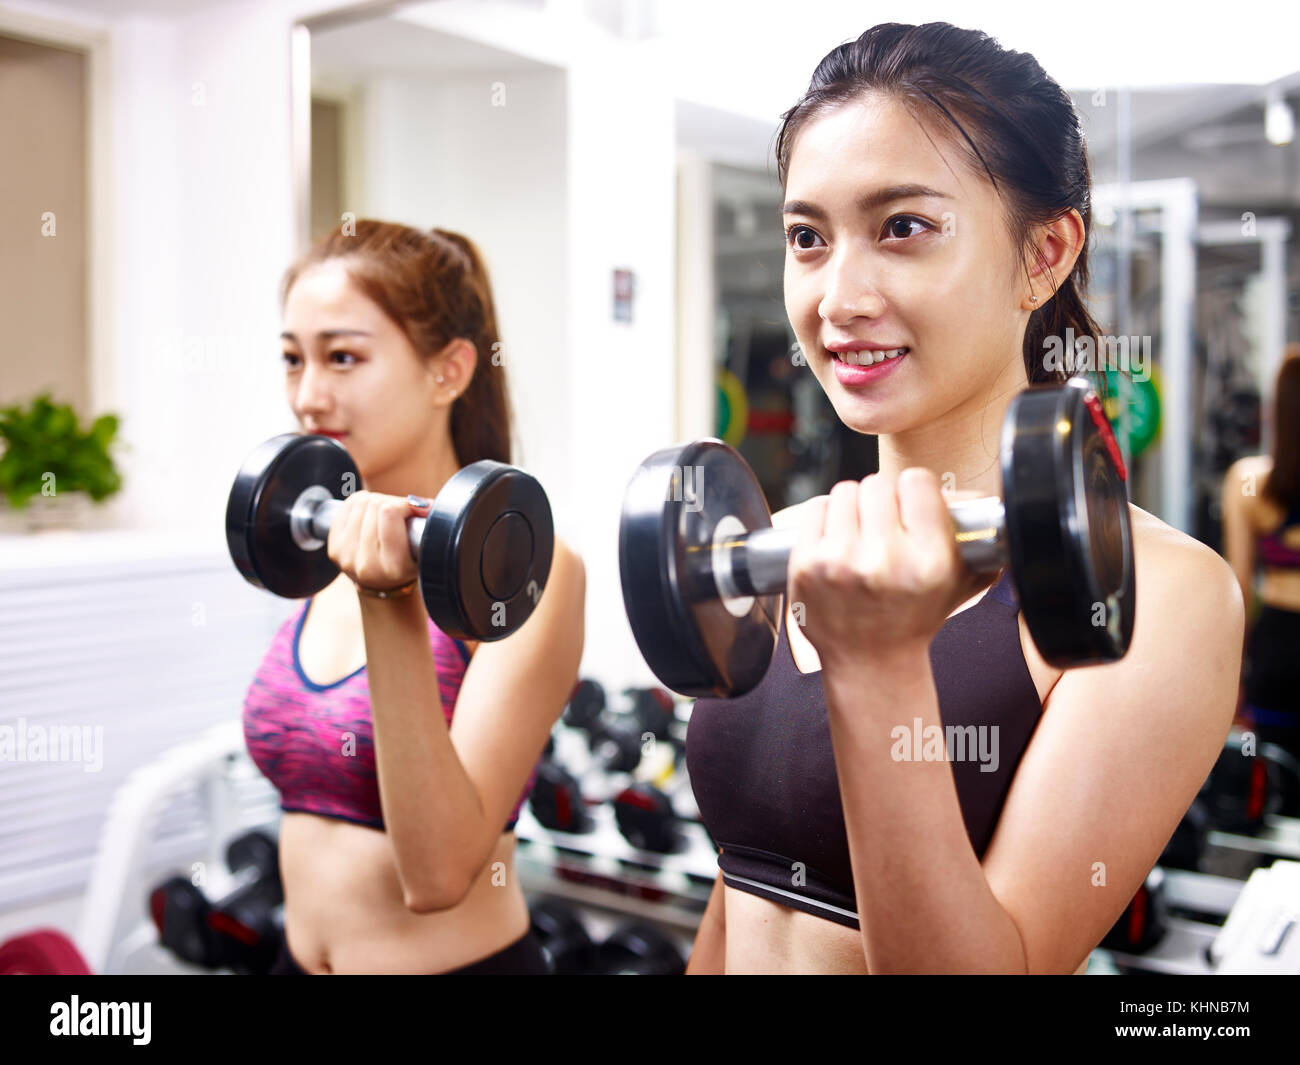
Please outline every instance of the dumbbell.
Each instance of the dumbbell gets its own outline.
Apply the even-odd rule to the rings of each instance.
[[[1260,755],[1266,759],[1269,764],[1270,787],[1277,797],[1277,807],[1275,812],[1280,816],[1296,818],[1300,816],[1300,763],[1290,751],[1278,744],[1265,742],[1260,744]]]
[[[677,946],[667,935],[654,926],[639,921],[619,927],[598,947],[597,970],[601,975],[683,975],[687,964]]]
[[[649,733],[658,741],[666,742],[677,748],[683,744],[671,728],[675,718],[674,703],[670,694],[662,688],[649,688],[631,687],[623,692],[631,701],[631,714],[641,727],[642,735]]]
[[[535,783],[529,798],[529,806],[537,822],[547,828],[568,833],[581,834],[590,832],[595,828],[594,820],[588,810],[578,780],[563,767],[549,760],[543,760],[538,767]]]
[[[594,969],[596,954],[595,944],[574,907],[559,899],[543,899],[530,908],[531,929],[540,942],[553,973],[559,975],[589,974]]]
[[[434,499],[427,518],[408,518],[406,523],[411,555],[418,562],[420,591],[428,614],[442,631],[455,638],[489,642],[509,636],[527,620],[540,598],[551,566],[554,537],[551,511],[545,492],[534,478],[513,466],[483,459],[461,469],[447,481]],[[341,443],[320,435],[283,434],[257,447],[239,470],[230,494],[226,514],[227,547],[238,570],[251,583],[286,598],[313,596],[331,583],[340,572],[325,549],[332,523],[347,495],[361,487],[360,474]]]
[[[1231,833],[1254,834],[1260,829],[1267,814],[1274,812],[1278,800],[1271,787],[1268,761],[1259,753],[1245,753],[1243,734],[1235,733],[1228,738],[1207,779],[1202,792],[1212,828]]]
[[[800,532],[794,527],[774,528],[758,478],[739,453],[715,438],[657,451],[642,463],[626,489],[620,527],[620,573],[625,606],[637,644],[650,668],[665,686],[688,696],[728,698],[748,692],[761,680],[771,663],[790,556]],[[1135,601],[1133,549],[1123,463],[1110,426],[1094,391],[1080,378],[1061,386],[1031,388],[1014,397],[1003,422],[1000,449],[1003,496],[950,502],[960,557],[971,570],[985,574],[1009,565],[1028,628],[1042,657],[1059,669],[1119,659],[1131,641]]]
[[[683,726],[677,721],[675,704],[671,694],[663,687],[631,687],[623,691],[630,701],[629,715],[637,728],[643,741],[653,737],[655,744],[665,744],[671,753],[672,763],[667,767],[669,772],[678,765],[684,756],[685,750],[684,732],[678,733]]]
[[[661,790],[648,783],[637,782],[621,790],[611,801],[614,809],[616,822],[620,832],[629,843],[636,848],[664,854],[676,853],[686,848],[686,840],[678,826],[678,820],[669,797]]]
[[[582,679],[577,682],[563,714],[564,722],[571,727],[586,730],[591,728],[606,707],[606,696],[602,685],[593,679]]]
[[[676,705],[670,693],[663,687],[639,688],[633,687],[623,693],[631,698],[631,715],[638,724],[643,743],[649,735],[654,738],[655,748],[646,751],[637,771],[648,781],[665,792],[677,812],[676,817],[694,820],[698,815],[685,766],[685,721],[678,718]]]
[[[1207,846],[1210,816],[1206,803],[1199,796],[1191,804],[1161,854],[1158,866],[1199,872],[1201,859]]]
[[[281,934],[273,912],[284,901],[275,840],[257,830],[237,837],[227,847],[226,860],[236,885],[216,902],[210,901],[202,890],[184,877],[172,877],[154,889],[149,895],[149,910],[161,944],[187,962],[211,968],[227,968],[240,973],[265,973],[274,962]]]
[[[1157,866],[1147,876],[1119,918],[1099,944],[1104,949],[1133,954],[1143,953],[1157,944],[1163,937],[1167,929],[1166,916],[1167,908],[1164,895],[1164,872]]]
[[[564,724],[586,733],[592,758],[603,771],[617,773],[632,772],[641,760],[641,734],[630,722],[620,719],[627,715],[606,715],[606,698],[603,686],[594,680],[586,679],[577,682],[563,715]]]

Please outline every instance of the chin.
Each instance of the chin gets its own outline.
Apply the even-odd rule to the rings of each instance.
[[[840,421],[849,429],[860,434],[877,436],[891,434],[907,428],[907,424],[900,418],[896,410],[879,406],[856,403],[849,398],[832,404]]]

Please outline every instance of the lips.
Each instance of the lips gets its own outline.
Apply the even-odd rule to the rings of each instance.
[[[844,350],[828,349],[835,360],[853,366],[870,366],[891,359],[895,359],[910,352],[910,347],[901,346],[896,348],[883,349],[863,348],[851,350]]]
[[[890,357],[890,353],[886,351],[875,352],[865,349],[860,353],[864,356],[874,356],[878,360],[870,363],[856,364],[844,361],[843,356],[854,357],[858,352],[847,352],[837,353],[831,364],[834,377],[841,386],[847,388],[869,388],[892,376],[908,355],[908,349],[904,348],[901,355]]]

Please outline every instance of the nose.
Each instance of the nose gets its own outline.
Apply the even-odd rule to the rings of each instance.
[[[856,317],[878,317],[884,312],[884,300],[871,281],[865,264],[860,256],[849,246],[842,246],[827,265],[825,275],[825,290],[818,307],[819,316],[830,325],[845,327]]]
[[[309,418],[320,421],[332,411],[333,401],[328,373],[313,360],[307,359],[299,377],[293,406],[300,421]]]

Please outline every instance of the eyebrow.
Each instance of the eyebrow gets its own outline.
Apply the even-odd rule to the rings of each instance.
[[[924,185],[912,183],[886,186],[866,194],[857,201],[859,211],[866,213],[887,203],[904,198],[926,197],[944,199],[953,199],[948,194]],[[782,207],[782,215],[793,214],[803,215],[824,222],[827,214],[823,209],[806,201],[792,200],[784,203]]]
[[[317,335],[323,339],[328,340],[346,336],[351,336],[372,337],[371,333],[359,330],[339,329],[322,331]],[[281,339],[286,339],[298,343],[298,338],[291,332],[285,331],[280,334]]]

